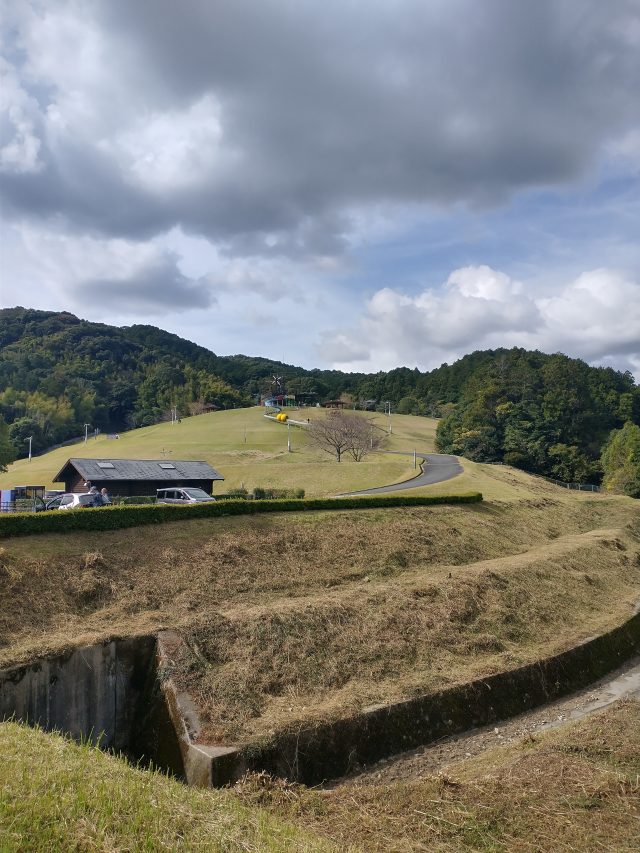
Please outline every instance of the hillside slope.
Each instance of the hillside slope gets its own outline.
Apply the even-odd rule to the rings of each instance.
[[[395,412],[444,417],[438,436],[439,448],[480,462],[501,461],[565,481],[600,482],[600,452],[611,430],[620,429],[627,420],[640,424],[640,391],[630,374],[590,365],[576,359],[515,348],[470,353],[455,363],[425,373],[404,367],[371,375],[312,370],[245,355],[223,356],[153,326],[116,327],[81,320],[71,314],[15,308],[0,311],[0,417],[10,425],[9,435],[20,457],[26,455],[29,437],[34,453],[90,430],[110,432],[162,422],[174,407],[182,417],[209,407],[228,408],[248,405],[272,388],[272,375],[281,376],[288,392],[310,394],[314,400],[342,397],[353,403],[372,401],[381,410],[387,400]]]

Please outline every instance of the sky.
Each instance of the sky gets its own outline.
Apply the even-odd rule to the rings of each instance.
[[[121,325],[150,322],[223,354],[260,355],[304,366],[369,372],[405,366],[428,370],[478,349],[517,346],[573,356],[640,375],[640,0],[385,0],[55,0],[0,0],[2,46],[0,100],[0,304],[70,311],[89,320]]]

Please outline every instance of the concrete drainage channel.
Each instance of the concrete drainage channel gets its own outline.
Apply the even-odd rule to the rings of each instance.
[[[373,707],[351,717],[310,728],[284,732],[268,743],[245,746],[201,744],[198,713],[188,694],[180,693],[171,678],[172,658],[183,639],[174,631],[78,648],[64,655],[0,671],[0,720],[14,718],[93,742],[138,761],[149,762],[196,786],[221,786],[239,779],[247,770],[265,771],[310,785],[341,777],[358,767],[441,738],[514,716],[591,684],[640,652],[640,612],[620,626],[548,659],[431,694],[391,705]]]
[[[116,639],[104,643],[76,648],[65,654],[41,659],[33,663],[0,671],[0,720],[15,719],[53,731],[58,731],[76,740],[98,744],[102,749],[124,754],[135,762],[152,763],[181,778],[185,778],[180,748],[157,675],[157,638],[152,635],[132,638]]]

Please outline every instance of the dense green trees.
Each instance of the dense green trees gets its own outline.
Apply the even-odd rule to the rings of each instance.
[[[9,440],[9,431],[7,425],[2,417],[0,417],[0,472],[6,471],[9,464],[15,460],[17,454],[15,447]]]
[[[10,425],[9,438],[21,456],[27,453],[26,437],[33,436],[33,452],[82,434],[86,423],[103,431],[117,431],[124,428],[151,424],[162,420],[175,405],[183,416],[189,413],[191,404],[197,401],[223,407],[249,404],[250,398],[242,389],[234,388],[215,372],[216,356],[208,350],[152,327],[117,328],[82,321],[70,314],[46,312],[18,308],[0,311],[0,342],[3,348],[0,363],[0,413]]]
[[[592,368],[581,361],[558,354],[551,356],[515,349],[495,353],[492,358],[482,361],[462,385],[456,407],[439,425],[437,437],[438,448],[446,452],[457,453],[479,461],[501,461],[567,482],[599,482],[601,475],[600,450],[610,431],[622,425],[621,414],[637,412],[638,392],[631,375],[617,372],[608,368]]]
[[[602,454],[602,466],[604,473],[603,485],[608,490],[640,499],[640,426],[628,420],[621,429],[612,432]]]

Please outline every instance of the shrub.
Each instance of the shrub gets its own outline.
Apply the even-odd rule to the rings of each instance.
[[[225,497],[230,498],[235,498],[246,499],[249,495],[249,491],[244,487],[242,486],[237,488],[233,488],[229,490]]]
[[[0,514],[0,537],[4,537],[79,530],[108,530],[190,519],[274,512],[289,512],[440,505],[464,504],[482,501],[482,493],[475,492],[466,494],[442,496],[374,496],[304,499],[299,498],[251,500],[234,499],[190,505],[127,505],[82,509],[62,512],[20,513]]]
[[[283,489],[271,488],[255,487],[253,491],[253,496],[255,500],[274,499],[297,499],[304,498],[305,494],[305,490],[301,488],[293,489]]]

